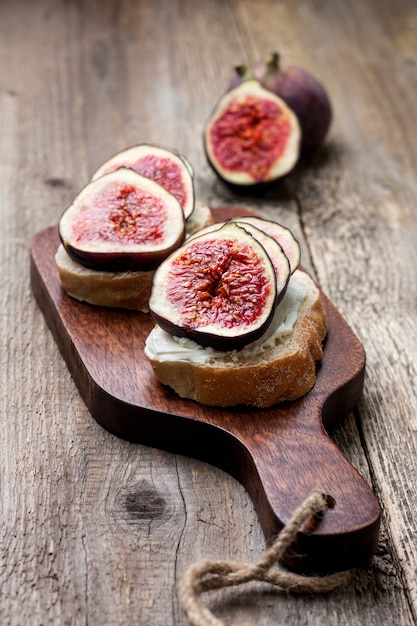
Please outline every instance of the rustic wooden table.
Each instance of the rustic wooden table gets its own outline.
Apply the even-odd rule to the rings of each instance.
[[[187,625],[177,597],[178,580],[190,564],[203,558],[255,561],[265,551],[265,541],[254,506],[245,489],[227,473],[201,461],[118,439],[96,423],[86,408],[33,295],[29,275],[29,251],[34,234],[53,224],[102,161],[126,146],[143,141],[161,143],[185,153],[195,169],[197,197],[213,206],[239,204],[291,226],[301,243],[303,261],[364,345],[368,360],[363,397],[357,409],[330,432],[333,439],[376,494],[383,512],[378,550],[369,567],[356,570],[348,585],[327,595],[293,595],[258,582],[208,595],[204,599],[224,624],[405,625],[417,623],[417,386],[417,186],[416,182],[417,6],[412,0],[366,0],[314,2],[228,0],[184,1],[17,0],[0,4],[0,139],[2,428],[0,618],[1,624]],[[322,80],[331,95],[335,116],[326,145],[304,160],[279,190],[256,197],[236,196],[217,179],[206,163],[201,139],[204,122],[237,63],[259,59],[277,48],[286,59],[307,68]]]

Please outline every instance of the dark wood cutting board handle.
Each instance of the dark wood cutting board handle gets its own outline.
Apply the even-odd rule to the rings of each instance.
[[[312,491],[318,490],[334,498],[335,506],[327,511],[313,529],[301,529],[296,545],[286,559],[287,566],[296,571],[323,573],[367,564],[376,550],[379,530],[380,508],[374,494],[326,433],[326,428],[349,413],[361,398],[366,358],[362,345],[330,301],[323,294],[329,323],[324,355],[318,369],[315,387],[298,401],[264,410],[242,408],[225,409],[203,406],[181,398],[157,382],[143,351],[144,342],[153,324],[149,315],[91,306],[69,298],[62,290],[54,258],[59,241],[56,226],[35,235],[31,252],[31,283],[34,295],[50,327],[83,399],[95,420],[115,435],[129,440],[200,458],[224,469],[241,481],[251,495],[266,537],[270,541],[288,520],[294,511]]]
[[[379,505],[368,486],[324,430],[318,426],[317,415],[311,414],[311,407],[305,407],[309,413],[304,415],[302,406],[297,406],[293,414],[289,406],[276,417],[282,422],[279,432],[265,420],[261,431],[258,419],[256,436],[246,437],[242,442],[251,457],[246,462],[254,465],[251,470],[246,469],[245,484],[255,504],[258,515],[266,536],[271,541],[279,528],[289,520],[293,512],[310,493],[317,491],[329,496],[333,506],[326,511],[314,528],[314,534],[307,531],[300,532],[297,547],[286,557],[286,564],[293,570],[310,573],[319,571],[316,563],[326,564],[325,570],[330,571],[366,565],[377,547],[380,514]]]

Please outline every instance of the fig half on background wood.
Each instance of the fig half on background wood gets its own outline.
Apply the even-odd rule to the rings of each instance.
[[[185,222],[183,210],[177,199],[163,187],[152,180],[126,168],[120,168],[110,173],[103,175],[86,185],[63,214],[58,225],[60,239],[69,256],[76,262],[90,269],[116,272],[125,271],[147,271],[153,269],[176,248],[182,244],[185,236]]]
[[[260,62],[249,65],[242,65],[235,68],[236,73],[229,85],[229,89],[234,89],[249,78],[257,79],[263,87],[282,98],[298,117],[302,133],[301,147],[303,151],[311,150],[322,144],[329,130],[332,119],[332,108],[329,96],[323,84],[309,72],[295,65],[281,63],[279,54],[273,51],[264,62]]]
[[[183,208],[185,220],[192,214],[195,204],[195,198],[193,176],[193,170],[189,162],[184,156],[170,148],[154,144],[143,143],[128,148],[116,154],[102,164],[94,174],[92,180],[96,179],[104,174],[112,172],[121,167],[129,168],[146,177],[160,184],[177,198]]]
[[[276,275],[273,263],[263,245],[243,228],[234,222],[228,222],[219,229],[189,239],[160,265],[155,273],[149,307],[152,315],[159,326],[171,335],[192,339],[202,346],[209,346],[217,350],[239,350],[262,335],[272,321],[278,300]],[[283,254],[282,273],[286,276],[284,290],[288,282],[289,268],[288,261]]]
[[[290,172],[299,160],[301,133],[299,122],[295,114],[282,99],[262,87],[258,81],[249,79],[244,81],[234,89],[229,91],[221,97],[206,124],[204,134],[204,146],[208,161],[214,170],[223,181],[235,187],[252,188],[274,182]]]

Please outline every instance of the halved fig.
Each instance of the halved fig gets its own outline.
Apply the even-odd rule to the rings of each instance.
[[[230,222],[219,229],[189,240],[167,258],[156,270],[149,304],[150,312],[159,326],[172,335],[189,338],[204,346],[210,346],[217,350],[239,350],[265,333],[273,317],[277,300],[276,278],[274,267],[264,247],[249,233],[237,224]]]
[[[157,183],[129,169],[122,168],[92,181],[82,190],[62,216],[58,226],[60,238],[67,252],[72,259],[88,268],[107,271],[134,271],[155,269],[171,252],[182,244],[185,236],[185,223],[183,211],[177,199]]]
[[[228,92],[220,99],[206,124],[204,136],[204,145],[208,161],[215,171],[225,182],[235,186],[251,187],[273,182],[290,172],[297,163],[300,153],[301,130],[297,117],[282,99],[262,87],[258,81],[249,79]]]
[[[261,230],[274,239],[280,244],[289,261],[291,273],[295,271],[299,265],[301,256],[300,246],[290,229],[287,228],[276,222],[259,217],[253,216],[236,217],[234,220],[240,223],[249,224]]]
[[[194,209],[195,199],[192,167],[187,159],[172,149],[152,144],[143,143],[126,149],[118,153],[108,160],[93,174],[92,181],[105,174],[114,171],[121,167],[131,168],[138,173],[157,182],[175,196],[183,208],[185,220],[191,215]]]

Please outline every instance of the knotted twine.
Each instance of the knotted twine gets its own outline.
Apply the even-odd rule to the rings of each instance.
[[[256,563],[234,562],[215,560],[202,560],[190,566],[181,579],[178,594],[180,603],[189,621],[192,626],[224,626],[222,621],[216,618],[200,599],[201,594],[208,591],[238,585],[252,581],[266,582],[294,592],[303,593],[319,593],[328,592],[345,583],[350,576],[350,572],[346,571],[323,576],[305,576],[271,567],[280,560],[294,541],[300,528],[311,516],[326,510],[329,505],[326,497],[319,493],[312,493],[295,511],[291,519],[283,528],[269,549],[268,548]]]

